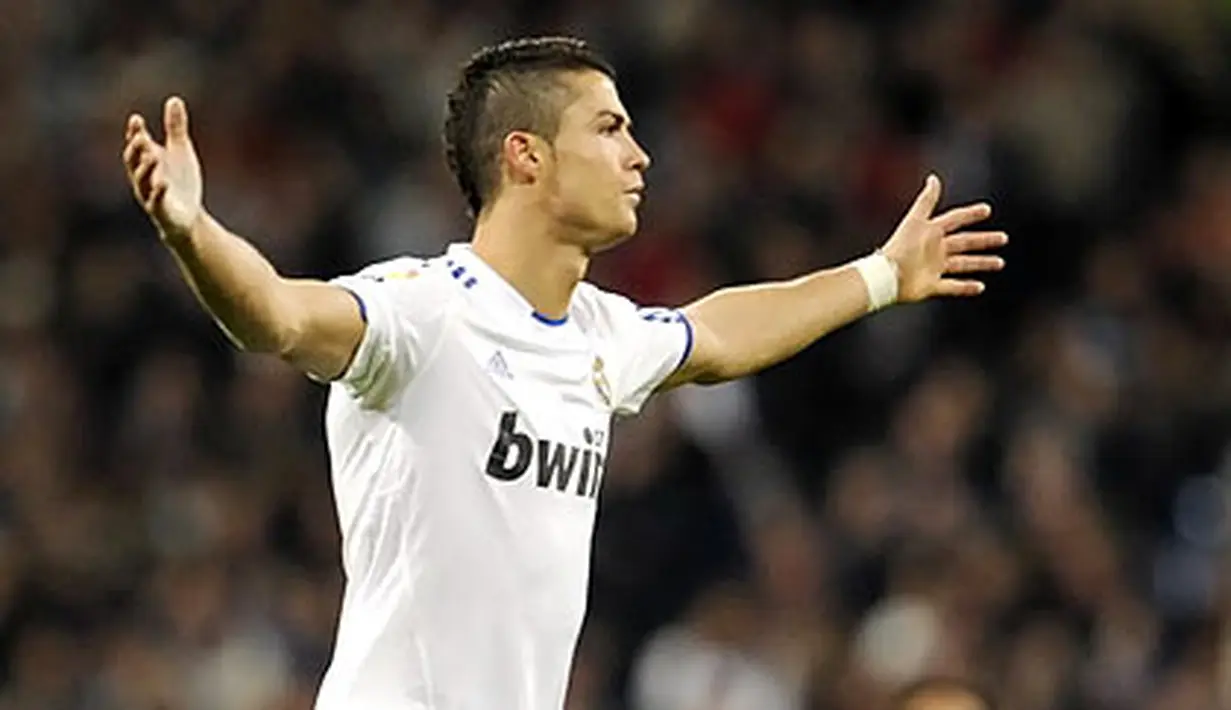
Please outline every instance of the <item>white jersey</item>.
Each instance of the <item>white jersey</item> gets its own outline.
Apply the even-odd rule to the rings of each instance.
[[[657,386],[687,358],[692,342],[691,325],[675,310],[637,308],[631,301],[582,282],[576,289],[566,317],[556,322],[536,314],[525,299],[463,244],[434,259],[395,259],[336,280],[360,299],[368,326],[350,367],[330,388],[326,423],[346,582],[334,654],[317,700],[317,710],[561,710],[585,609],[596,502],[605,469],[612,414],[634,414]]]

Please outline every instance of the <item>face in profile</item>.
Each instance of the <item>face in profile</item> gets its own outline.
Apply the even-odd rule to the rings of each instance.
[[[571,73],[565,80],[570,84],[572,100],[562,111],[547,170],[544,176],[548,207],[559,222],[581,237],[587,251],[600,251],[632,236],[637,228],[637,209],[641,201],[645,170],[649,167],[649,157],[631,135],[631,121],[612,80],[600,71]]]

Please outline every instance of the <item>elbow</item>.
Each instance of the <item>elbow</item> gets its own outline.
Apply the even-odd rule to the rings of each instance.
[[[273,355],[281,360],[294,363],[301,354],[308,330],[306,320],[300,309],[287,297],[287,293],[284,289],[268,300],[269,307],[261,324],[246,338],[237,342],[241,350],[245,352]]]
[[[780,362],[783,358],[772,352],[763,352],[756,348],[740,347],[721,347],[721,341],[714,339],[714,347],[708,349],[709,355],[696,363],[691,381],[703,385],[720,384],[754,375]]]
[[[300,302],[301,295],[296,289],[293,283],[280,277],[269,299],[268,327],[265,331],[268,336],[266,352],[276,356],[282,361],[294,364],[302,354],[309,328],[308,317]]]
[[[285,314],[275,320],[275,324],[270,330],[270,338],[266,352],[274,355],[284,362],[295,364],[303,354],[303,345],[306,340],[307,328],[303,318],[298,317],[293,309],[285,309]]]
[[[279,330],[269,329],[259,332],[240,334],[224,326],[223,331],[237,351],[246,354],[273,355],[284,361],[293,361],[300,349],[299,345],[301,338],[292,327]]]
[[[704,372],[699,374],[691,382],[694,384],[702,386],[709,386],[716,385],[731,381],[740,378],[738,374],[721,373],[713,372]]]
[[[723,357],[709,357],[695,363],[690,381],[699,385],[716,385],[743,377],[754,372],[756,368],[751,365],[731,356]]]
[[[303,339],[301,330],[292,327],[288,327],[279,332],[272,342],[268,352],[283,361],[292,364],[296,362],[302,350],[301,345]]]
[[[694,381],[699,385],[715,385],[739,379],[755,372],[754,368],[740,366],[738,363],[720,363],[700,372]]]

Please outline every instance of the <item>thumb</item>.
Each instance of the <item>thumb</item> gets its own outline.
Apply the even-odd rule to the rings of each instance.
[[[174,96],[166,101],[164,108],[164,127],[167,142],[185,142],[189,141],[188,124],[188,114],[185,102],[180,97]]]
[[[908,216],[920,219],[929,219],[939,201],[941,193],[941,183],[939,179],[934,173],[930,173],[927,177],[923,188],[908,212]]]

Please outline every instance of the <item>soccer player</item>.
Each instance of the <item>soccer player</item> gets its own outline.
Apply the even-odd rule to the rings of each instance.
[[[649,157],[635,141],[609,65],[578,39],[533,37],[482,49],[467,63],[449,100],[444,134],[448,163],[476,220],[470,239],[437,256],[396,258],[331,281],[285,278],[247,241],[229,231],[202,207],[203,177],[190,137],[186,104],[175,96],[164,103],[164,144],[157,143],[139,114],[128,118],[123,159],[132,188],[203,306],[241,351],[271,353],[330,387],[325,422],[346,581],[334,653],[316,702],[318,710],[556,710],[561,709],[587,597],[591,538],[613,415],[634,415],[651,394],[687,383],[713,383],[749,375],[791,356],[834,329],[892,303],[981,293],[983,283],[954,275],[1002,268],[999,256],[972,253],[1006,243],[1002,232],[961,232],[991,214],[984,203],[933,214],[942,188],[932,176],[882,249],[852,263],[784,282],[720,290],[682,309],[646,309],[583,281],[592,256],[634,235]]]

